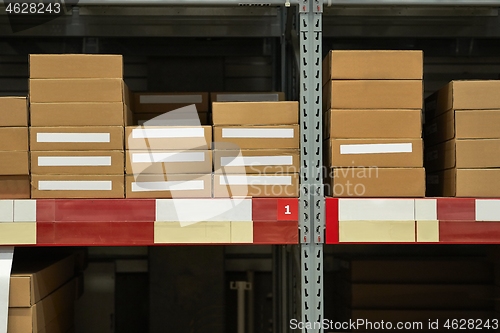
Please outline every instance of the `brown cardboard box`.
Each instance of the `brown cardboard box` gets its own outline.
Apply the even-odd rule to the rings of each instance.
[[[423,144],[422,139],[332,139],[328,141],[329,145],[329,165],[336,167],[367,167],[371,166],[382,167],[401,167],[416,168],[423,167]]]
[[[210,101],[213,102],[270,102],[285,101],[285,94],[282,92],[216,92],[212,92],[210,95]]]
[[[0,175],[29,175],[29,160],[27,151],[0,151]]]
[[[209,112],[209,94],[205,92],[136,92],[134,95],[133,111],[136,113],[162,113],[174,110],[193,104],[195,104],[198,112]]]
[[[37,127],[58,126],[115,126],[132,125],[132,114],[129,108],[119,101],[115,103],[31,103],[30,109],[31,126]]]
[[[30,199],[30,176],[0,176],[0,199]]]
[[[204,150],[210,149],[212,140],[212,126],[196,126],[192,127],[182,126],[135,126],[133,127],[126,127],[125,134],[125,142],[127,150],[145,150],[149,149],[158,150],[177,150],[181,149]]]
[[[126,151],[126,174],[164,174],[169,176],[173,174],[189,174],[193,173],[204,174],[210,174],[212,171],[212,150],[187,150],[183,151],[167,150],[151,150],[153,151],[144,150],[142,151]]]
[[[498,92],[500,88],[500,80],[471,80],[467,81],[453,81],[430,96],[426,99],[425,104],[426,120],[429,120],[443,113],[452,109],[457,110],[479,110],[500,109],[500,96]]]
[[[427,188],[428,186],[427,196],[464,197],[490,197],[495,198],[500,196],[500,169],[456,169],[454,168],[427,175]]]
[[[37,333],[68,333],[68,329],[71,329],[74,324],[75,326],[75,305],[70,306],[62,312],[54,319],[50,322],[41,330]]]
[[[222,150],[255,149],[299,149],[299,125],[289,125],[287,126],[214,126],[214,148]]]
[[[9,307],[30,307],[41,300],[68,281],[72,278],[75,272],[75,255],[71,255],[55,260],[42,260],[14,261],[10,281]]]
[[[142,174],[137,176],[131,175],[126,175],[126,198],[209,198],[212,196],[211,173],[206,174],[184,174],[152,175]]]
[[[299,124],[299,106],[298,102],[214,102],[212,105],[213,121],[214,125],[278,125]]]
[[[123,127],[117,126],[89,126],[85,127],[30,127],[30,151],[59,151],[94,150],[124,150],[124,146]]]
[[[56,79],[79,78],[123,78],[123,60],[121,55],[71,54],[32,54],[29,56],[30,74],[30,79]]]
[[[323,106],[323,112],[332,109],[422,109],[423,95],[423,85],[422,80],[334,80],[325,85],[323,92],[324,101]]]
[[[62,103],[95,102],[124,102],[124,84],[122,79],[30,79],[30,103]]]
[[[259,174],[299,173],[300,167],[300,159],[299,150],[289,149],[258,149],[252,150],[247,149],[243,150],[214,150],[214,167],[215,173],[229,174],[234,173]]]
[[[227,174],[221,175],[215,174],[213,186],[215,198],[242,197],[299,197],[299,174],[288,174],[270,175],[264,174],[256,175],[234,174]]]
[[[399,80],[406,79],[420,80],[423,79],[423,51],[404,51],[382,50],[335,50],[329,52],[323,61],[323,84],[332,79],[373,79],[377,80],[384,79],[395,79]]]
[[[422,121],[421,110],[413,110],[403,109],[401,110],[330,110],[325,113],[325,129],[324,138],[371,138],[375,139],[382,138],[421,138],[422,134]]]
[[[124,175],[124,151],[33,151],[31,154],[31,173],[42,175]]]
[[[32,175],[32,198],[124,198],[124,175]]]
[[[425,197],[425,170],[422,168],[381,168],[353,167],[351,168],[336,168],[330,170],[329,181],[325,191],[328,195],[336,197]]]
[[[0,127],[0,151],[28,151],[28,127]]]
[[[181,114],[177,114],[174,116],[169,115],[168,112],[163,114],[135,113],[134,116],[134,125],[145,126],[190,126],[207,125],[211,125],[211,113],[203,112],[198,112],[198,119],[192,119],[189,113],[185,115]],[[147,122],[153,120],[154,118],[154,123],[147,124]]]
[[[0,127],[21,127],[28,126],[28,114],[27,97],[0,97]]]

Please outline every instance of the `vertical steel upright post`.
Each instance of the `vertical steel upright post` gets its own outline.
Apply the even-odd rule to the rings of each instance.
[[[319,333],[323,331],[320,325],[323,319],[323,254],[324,232],[324,198],[322,164],[322,33],[322,18],[323,0],[299,0],[300,65],[300,109],[301,143],[301,188],[299,209],[301,266],[301,297],[302,309],[301,320],[304,333]]]

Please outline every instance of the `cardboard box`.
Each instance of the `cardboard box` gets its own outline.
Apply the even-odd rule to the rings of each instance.
[[[212,105],[213,121],[214,125],[278,125],[299,124],[299,106],[298,102],[214,102]]]
[[[30,199],[30,176],[0,176],[0,199]]]
[[[29,175],[29,160],[27,151],[0,151],[0,175]]]
[[[30,79],[30,103],[56,103],[103,102],[125,102],[124,89],[124,84],[122,79]]]
[[[299,150],[287,149],[260,149],[252,150],[247,149],[243,150],[214,150],[214,172],[221,174],[241,173],[252,174],[270,174],[293,173],[299,173],[300,169],[300,157]]]
[[[136,92],[134,94],[133,111],[137,113],[162,113],[178,109],[195,103],[197,112],[209,112],[209,94],[205,92]]]
[[[133,127],[126,127],[125,134],[125,141],[127,150],[177,150],[181,149],[200,150],[205,150],[210,149],[212,140],[212,126],[196,126],[192,127],[182,126],[135,126]]]
[[[210,95],[210,101],[213,102],[270,102],[285,101],[285,94],[282,92],[216,92],[212,92]]]
[[[131,175],[126,175],[126,198],[210,198],[212,195],[212,184],[211,173],[207,174],[170,174],[166,175],[162,174],[156,175],[143,174],[135,176]]]
[[[265,174],[256,175],[234,174],[229,174],[221,175],[215,174],[213,186],[215,198],[250,197],[299,197],[299,174],[294,174],[267,175]]]
[[[427,196],[462,197],[487,197],[496,198],[500,196],[500,169],[456,169],[454,168],[427,175]]]
[[[30,76],[31,79],[57,79],[80,78],[123,78],[123,60],[121,55],[73,54],[32,54],[29,56]]]
[[[380,167],[401,167],[416,168],[423,167],[423,144],[422,139],[332,139],[328,141],[329,147],[329,165],[336,167],[369,167],[373,166]]]
[[[42,175],[123,175],[125,166],[124,163],[124,151],[35,151],[31,153],[31,173]]]
[[[423,51],[377,50],[335,50],[329,52],[323,61],[323,84],[332,79],[372,79],[376,80],[385,79],[393,79],[401,80],[405,79],[412,80],[423,80]]]
[[[0,127],[0,151],[28,151],[28,127]]]
[[[41,300],[67,282],[74,276],[75,270],[75,255],[70,255],[59,259],[32,260],[14,261],[10,281],[9,307],[30,307]]]
[[[30,109],[31,126],[38,127],[71,126],[115,126],[132,125],[133,119],[131,111],[127,106],[120,102],[114,103],[31,103]]]
[[[145,126],[188,126],[211,125],[212,123],[211,118],[211,113],[203,112],[198,112],[198,118],[193,118],[190,113],[176,113],[174,116],[168,112],[163,114],[135,113],[134,116],[134,125]]]
[[[212,151],[208,150],[193,150],[177,151],[173,150],[167,151],[154,150],[150,151],[145,150],[143,151],[126,151],[126,174],[164,174],[169,176],[173,174],[189,174],[193,173],[204,174],[210,174],[212,171]]]
[[[479,110],[500,109],[500,96],[498,92],[500,88],[500,80],[469,80],[467,81],[452,81],[442,88],[430,96],[425,101],[425,106],[426,120],[429,120],[449,110]]]
[[[350,168],[337,168],[331,169],[325,191],[328,195],[336,197],[425,197],[425,170],[422,168],[388,168],[352,167]]]
[[[404,109],[400,110],[328,110],[325,114],[324,138],[371,138],[375,139],[384,138],[421,138],[422,134],[422,119],[421,110],[411,110]]]
[[[28,114],[27,97],[0,97],[0,127],[21,127],[28,126]]]
[[[32,198],[36,199],[41,198],[123,198],[125,193],[124,188],[124,175],[32,175]]]
[[[423,97],[423,85],[422,80],[335,80],[329,82],[324,86],[323,93],[323,112],[332,109],[422,109]]]
[[[222,150],[255,149],[298,149],[300,140],[299,135],[299,125],[289,125],[287,126],[214,126],[214,148]]]
[[[123,127],[115,126],[89,126],[85,127],[30,127],[30,151],[62,151],[103,150],[124,150],[124,140]]]

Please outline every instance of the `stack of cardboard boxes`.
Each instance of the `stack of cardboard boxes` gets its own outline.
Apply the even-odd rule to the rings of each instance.
[[[298,102],[216,102],[212,105],[214,128],[214,197],[297,197],[299,186],[299,141]]]
[[[487,197],[500,197],[500,94],[500,81],[453,81],[426,99],[426,115],[425,134],[427,182],[428,196]]]
[[[0,97],[0,198],[19,199],[26,198],[30,198],[30,193],[28,132],[28,118],[27,101],[26,97]]]
[[[323,66],[324,87],[323,92],[323,102],[325,125],[325,160],[327,167],[326,194],[339,197],[423,197],[425,193],[425,173],[423,167],[422,123],[421,118],[423,95],[423,55],[421,51],[331,51],[324,61]]]
[[[32,198],[124,198],[124,125],[130,120],[130,112],[128,106],[128,90],[123,80],[123,62],[121,56],[105,55],[30,55],[30,99],[31,125],[30,132],[32,191]]]

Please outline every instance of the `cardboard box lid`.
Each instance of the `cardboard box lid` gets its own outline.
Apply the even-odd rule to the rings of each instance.
[[[28,127],[0,127],[0,151],[28,151]]]
[[[12,152],[4,151],[0,151],[0,175],[29,175],[29,159],[27,151],[10,151]]]
[[[213,102],[268,102],[285,101],[285,94],[282,92],[212,92],[210,95],[210,101]]]
[[[456,188],[455,193],[457,197],[483,197],[498,198],[500,195],[500,169],[454,169],[448,172],[451,176],[456,175],[456,181],[455,179]],[[451,181],[449,187],[451,187],[455,184]]]
[[[278,125],[299,124],[299,106],[298,102],[214,102],[212,105],[212,115],[214,125]]]
[[[126,155],[126,170],[127,174],[163,174],[167,175],[176,174],[211,173],[212,169],[212,150],[206,150],[135,150],[131,151],[127,150]]]
[[[167,150],[189,149],[198,150],[203,150],[210,149],[212,140],[212,126],[207,126],[131,126],[125,128],[125,138],[126,148],[130,150],[146,150],[150,149]]]
[[[27,97],[23,96],[24,97],[11,96],[13,97],[0,97],[0,127],[21,127],[28,126],[28,114]]]
[[[164,174],[156,175],[152,174],[130,175],[126,175],[126,198],[210,198],[212,195],[212,176],[210,172],[202,174]]]
[[[214,145],[215,149],[227,150],[250,149],[299,149],[299,125],[288,125],[286,126],[214,126]]]
[[[30,153],[31,159],[31,174],[86,175],[122,175],[124,172],[124,151],[34,151]]]
[[[423,51],[381,50],[335,50],[329,52],[323,61],[323,84],[332,79],[417,79],[421,80],[423,77]]]
[[[123,55],[82,54],[32,54],[29,56],[30,74],[30,78],[35,79],[52,79],[75,78],[123,78]]]
[[[133,106],[132,110],[137,113],[162,113],[178,109],[195,103],[197,112],[209,112],[209,94],[206,92],[135,92],[133,95]]]
[[[235,174],[230,174],[220,175],[216,174],[214,177],[214,198],[221,198],[248,197],[298,197],[299,193],[299,174],[283,174],[275,175],[261,174],[257,175]]]
[[[30,177],[26,175],[18,176],[0,176],[0,199],[30,199]]]
[[[298,173],[300,169],[300,154],[298,149],[246,149],[242,150],[214,150],[214,173],[242,173],[251,174]]]
[[[465,111],[459,110],[455,111],[456,133],[456,139],[493,139],[500,138],[500,115],[500,110],[475,110]]]

